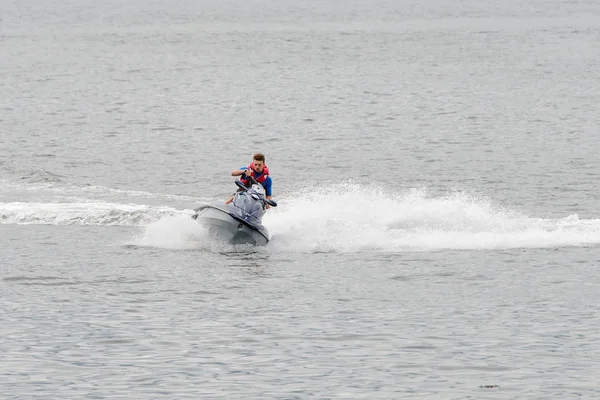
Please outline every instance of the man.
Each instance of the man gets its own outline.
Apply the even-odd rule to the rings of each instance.
[[[247,187],[251,186],[248,177],[252,176],[255,180],[263,186],[265,190],[266,199],[272,199],[272,181],[269,175],[269,170],[265,163],[265,156],[260,153],[254,154],[252,163],[247,167],[242,167],[239,169],[232,171],[231,176],[242,176],[241,180]],[[233,195],[224,203],[228,204],[233,201]],[[267,203],[265,208],[271,208]]]

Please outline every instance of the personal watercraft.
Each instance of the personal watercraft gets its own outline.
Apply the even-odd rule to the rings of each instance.
[[[277,204],[273,199],[266,199],[265,190],[254,178],[249,178],[251,186],[247,187],[239,180],[235,182],[239,189],[234,195],[232,203],[226,204],[203,205],[194,209],[195,214],[191,217],[201,224],[207,227],[210,235],[231,244],[242,244],[265,245],[270,241],[268,229],[263,226],[261,221],[266,209],[266,204],[276,208]]]

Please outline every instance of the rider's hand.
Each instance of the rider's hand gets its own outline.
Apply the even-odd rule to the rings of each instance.
[[[251,171],[249,170],[245,170],[244,174],[247,178],[248,177],[251,175]]]

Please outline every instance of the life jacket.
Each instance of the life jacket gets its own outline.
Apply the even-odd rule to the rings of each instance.
[[[261,185],[265,182],[269,175],[269,170],[267,166],[265,164],[264,166],[262,174],[258,177],[256,177],[256,173],[253,168],[254,164],[252,162],[248,167],[248,169],[252,171],[251,174],[257,182],[261,184]],[[244,174],[240,179],[243,184],[247,186],[249,186],[249,181],[245,176]]]

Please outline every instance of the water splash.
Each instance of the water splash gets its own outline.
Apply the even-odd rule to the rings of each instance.
[[[34,203],[15,202],[11,203],[0,203],[0,224],[19,224],[23,225],[32,224],[55,225],[89,225],[112,226],[143,226],[167,216],[185,213],[170,207],[158,207],[135,204],[123,204],[99,202],[57,203]],[[188,215],[192,212],[188,211]]]
[[[544,248],[595,245],[600,244],[600,219],[580,219],[576,214],[557,219],[532,218],[515,211],[495,205],[491,200],[461,192],[451,193],[445,196],[431,196],[424,190],[413,189],[403,193],[393,192],[370,185],[346,183],[301,191],[291,196],[278,197],[279,207],[269,210],[262,221],[271,233],[271,241],[265,250],[275,252],[336,252],[340,253],[372,251],[378,252],[427,251],[447,249],[476,249]],[[0,224],[15,224],[141,226],[143,231],[133,242],[134,245],[176,249],[203,249],[213,251],[237,251],[233,247],[212,241],[204,228],[190,218],[192,211],[167,207],[82,200],[68,203],[0,203]]]
[[[249,252],[255,252],[259,249],[254,246],[248,245],[229,245],[213,238],[209,234],[207,228],[201,225],[189,215],[166,216],[146,226],[142,234],[133,240],[130,244],[135,246],[148,247],[183,250],[200,250],[209,251],[214,253]]]
[[[532,218],[495,205],[488,199],[459,192],[440,197],[430,197],[426,190],[414,189],[404,193],[390,193],[376,187],[347,183],[324,187],[289,198],[278,198],[281,207],[268,213],[263,221],[272,235],[271,246],[276,250],[310,252],[411,251],[428,251],[446,249],[482,249],[537,248],[591,245],[600,243],[600,219],[580,220],[576,214],[560,219],[546,219]]]
[[[137,246],[173,249],[200,249],[204,248],[209,239],[207,230],[190,217],[189,215],[166,216],[157,221],[153,222],[146,226],[141,236],[133,240],[132,244]]]

